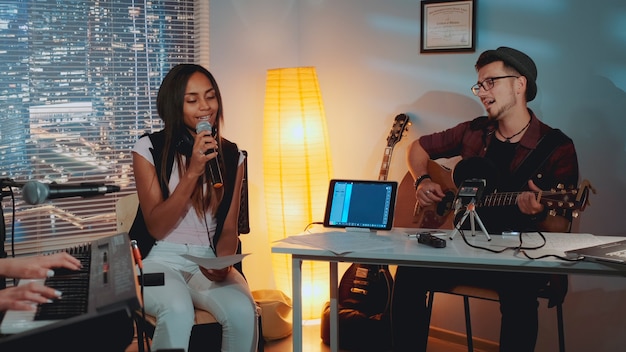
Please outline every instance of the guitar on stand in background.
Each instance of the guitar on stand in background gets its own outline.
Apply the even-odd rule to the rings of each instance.
[[[362,264],[352,263],[341,278],[338,291],[340,344],[340,349],[371,350],[384,350],[391,347],[391,332],[389,312],[393,285],[393,278],[387,265]],[[409,117],[405,114],[400,114],[395,117],[393,126],[388,137],[378,180],[383,181],[387,180],[392,153],[395,146],[406,132],[410,124]],[[328,301],[323,309],[321,332],[323,342],[329,345],[330,341],[329,313],[330,307]]]

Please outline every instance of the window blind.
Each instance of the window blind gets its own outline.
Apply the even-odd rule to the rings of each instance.
[[[4,1],[0,0],[0,177],[2,185],[2,208],[6,238],[4,247],[9,256],[29,255],[72,247],[116,232],[115,202],[120,198],[136,191],[132,171],[131,148],[142,133],[160,130],[162,125],[156,111],[156,97],[160,83],[170,68],[176,64],[194,62],[208,67],[208,0],[159,0],[145,1],[111,0],[105,1],[63,0]],[[85,182],[119,186],[122,191],[93,197],[73,197],[47,200],[40,204],[27,204],[22,198],[20,185],[32,180],[47,183],[78,185]],[[8,187],[14,181],[18,187]]]

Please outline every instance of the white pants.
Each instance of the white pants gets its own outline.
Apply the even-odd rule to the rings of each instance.
[[[194,306],[211,312],[222,326],[222,351],[244,352],[256,351],[258,343],[258,318],[257,307],[244,277],[236,270],[231,270],[223,282],[211,282],[200,272],[198,265],[179,255],[184,254],[206,257],[216,257],[211,249],[204,246],[176,244],[158,241],[144,261],[144,273],[164,273],[164,285],[144,287],[144,302],[146,313],[157,317],[157,323],[152,343],[152,350],[181,348],[187,350],[194,321]]]

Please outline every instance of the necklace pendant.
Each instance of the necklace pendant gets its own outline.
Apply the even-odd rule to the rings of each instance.
[[[511,138],[506,138],[505,136],[505,142],[507,143],[511,143]]]

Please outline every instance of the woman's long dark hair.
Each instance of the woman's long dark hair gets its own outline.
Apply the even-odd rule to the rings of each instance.
[[[183,150],[193,146],[185,146],[181,149],[181,144],[189,143],[194,144],[187,126],[184,123],[183,113],[186,88],[190,77],[197,72],[203,73],[209,80],[214,88],[218,104],[218,110],[215,118],[216,140],[218,144],[218,150],[221,150],[222,142],[220,126],[223,122],[223,111],[221,94],[217,82],[211,73],[202,66],[194,64],[179,64],[171,69],[164,79],[159,89],[157,97],[157,112],[164,123],[165,139],[162,157],[161,170],[161,184],[168,185],[170,176],[167,172],[168,161],[173,153],[179,169],[179,174],[181,178],[190,161],[190,155],[186,155],[186,162],[182,159]],[[193,206],[199,216],[203,216],[205,210],[210,208],[214,213],[223,195],[223,188],[216,190],[212,187],[207,187],[208,191],[204,194],[203,185],[208,178],[207,173],[205,176],[198,179],[198,185],[194,190],[191,197]],[[223,159],[220,152],[217,159],[221,169],[224,170]]]

